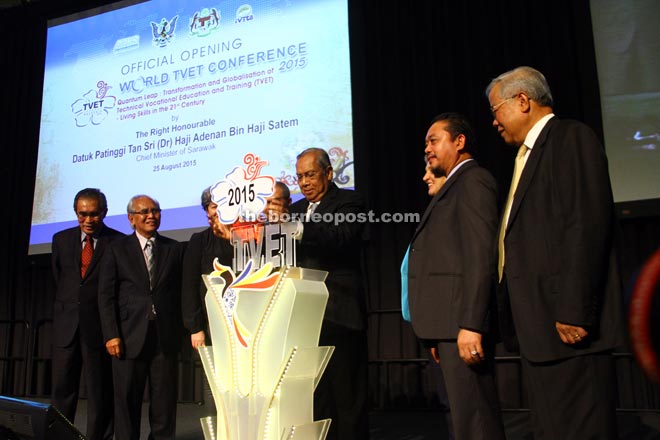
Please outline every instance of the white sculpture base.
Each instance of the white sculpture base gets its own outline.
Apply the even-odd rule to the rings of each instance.
[[[331,420],[313,421],[313,394],[335,347],[318,347],[319,335],[329,292],[324,283],[327,272],[287,267],[271,275],[268,265],[254,273],[242,273],[237,279],[228,267],[203,277],[207,287],[206,303],[213,346],[199,349],[203,367],[210,384],[217,410],[217,417],[208,417],[201,419],[203,433],[206,440],[275,440],[288,439],[325,440]]]

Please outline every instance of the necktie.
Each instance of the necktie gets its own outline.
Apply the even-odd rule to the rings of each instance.
[[[515,161],[514,170],[509,193],[505,207],[504,213],[500,227],[498,242],[498,272],[499,280],[502,280],[505,257],[504,242],[506,229],[512,204],[518,183],[525,163],[524,158],[528,149],[526,145],[522,144],[519,148]]]
[[[147,241],[144,248],[144,252],[146,260],[148,272],[149,276],[150,288],[153,288],[154,262],[154,239],[150,237]],[[156,314],[155,305],[152,301],[151,309],[148,318],[150,320],[156,319]]]
[[[305,218],[305,221],[308,222],[310,221],[310,217],[311,215],[315,210],[319,203],[320,202],[310,202],[308,206]]]
[[[86,235],[85,238],[84,244],[82,248],[81,255],[81,278],[85,276],[87,269],[92,259],[94,250],[93,241],[91,235]]]
[[[153,241],[153,237],[147,240],[145,245],[144,250],[147,266],[149,277],[150,282],[150,286],[152,286],[153,276],[154,264]]]

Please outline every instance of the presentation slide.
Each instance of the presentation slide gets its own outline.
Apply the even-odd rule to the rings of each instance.
[[[72,198],[84,187],[100,188],[108,198],[109,209],[106,224],[125,232],[131,232],[126,216],[126,204],[134,194],[147,194],[157,199],[163,208],[161,233],[185,241],[193,231],[208,225],[200,206],[201,190],[223,179],[236,167],[250,166],[244,162],[247,152],[268,163],[260,172],[287,184],[295,195],[298,191],[295,173],[296,155],[307,147],[320,147],[329,152],[335,166],[336,181],[343,187],[354,187],[351,92],[347,0],[228,1],[212,2],[193,0],[153,0],[82,18],[52,22],[48,28],[38,160],[29,253],[49,252],[53,233],[76,224]]]
[[[622,202],[660,198],[660,56],[660,3],[656,0],[590,0],[601,97],[605,142],[615,202]]]

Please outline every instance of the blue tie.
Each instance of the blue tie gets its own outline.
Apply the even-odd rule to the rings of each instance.
[[[401,306],[403,319],[409,322],[411,321],[408,298],[408,261],[409,257],[410,245],[409,245],[406,252],[402,262],[400,271],[401,273]]]

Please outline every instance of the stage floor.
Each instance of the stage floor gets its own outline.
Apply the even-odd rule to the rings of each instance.
[[[370,412],[370,440],[444,440],[448,438],[445,414],[431,410],[385,410]],[[619,427],[619,439],[624,440],[660,440],[660,413],[641,414],[637,413],[619,413],[618,417]],[[192,403],[179,403],[177,410],[177,440],[204,440],[199,419],[208,413],[203,405],[199,405]],[[503,417],[505,425],[507,440],[534,440],[528,429],[528,413],[504,412]],[[82,399],[79,404],[74,424],[84,435],[86,423],[86,400]],[[148,425],[148,404],[144,404],[142,416],[142,433],[141,438],[147,438],[149,430]],[[47,399],[24,399],[47,403]]]

